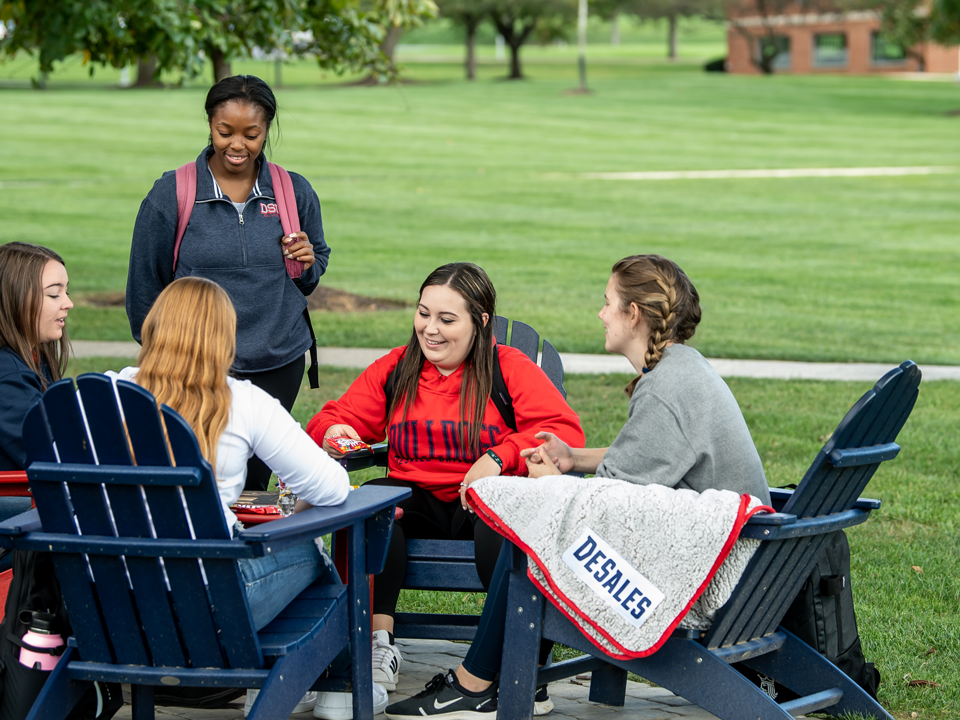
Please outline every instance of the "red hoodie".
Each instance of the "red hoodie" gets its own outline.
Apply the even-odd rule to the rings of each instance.
[[[380,442],[389,435],[388,472],[390,477],[411,482],[433,493],[442,501],[451,501],[459,497],[459,484],[476,459],[469,451],[464,457],[457,435],[460,418],[460,395],[463,367],[444,377],[430,361],[424,363],[416,399],[403,422],[403,406],[396,410],[387,428],[385,382],[406,351],[400,346],[374,363],[363,372],[338,401],[329,401],[307,425],[307,433],[320,445],[330,425],[348,424],[368,443]],[[585,437],[578,417],[540,368],[520,350],[500,345],[499,360],[505,383],[511,396],[517,424],[517,433],[509,428],[491,400],[487,401],[481,437],[481,453],[491,448],[503,462],[503,475],[526,475],[526,467],[519,450],[540,445],[534,434],[541,431],[552,432],[572,447],[584,447]]]

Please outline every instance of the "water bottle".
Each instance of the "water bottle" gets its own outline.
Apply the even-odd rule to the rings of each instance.
[[[28,627],[27,631],[22,638],[23,645],[20,650],[19,663],[35,670],[52,671],[60,659],[65,648],[63,639],[56,631],[57,619],[55,615],[41,612],[24,611],[19,616],[20,622]]]

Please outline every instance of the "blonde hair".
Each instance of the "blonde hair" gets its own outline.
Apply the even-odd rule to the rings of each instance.
[[[0,247],[0,347],[9,347],[39,376],[42,390],[46,389],[48,381],[40,365],[46,365],[54,382],[60,380],[66,373],[70,349],[66,328],[59,339],[43,343],[39,342],[39,320],[43,299],[42,276],[44,269],[51,260],[64,265],[63,259],[55,252],[45,247],[22,242],[11,242]]]
[[[621,301],[620,312],[629,313],[632,303],[637,305],[651,332],[644,358],[645,372],[652,370],[660,360],[667,343],[682,344],[693,336],[701,319],[699,296],[694,286],[682,269],[673,262],[659,255],[650,254],[630,256],[619,261],[611,269]],[[637,383],[643,378],[642,374],[630,382],[625,390],[628,395],[632,395]]]
[[[159,403],[165,403],[184,417],[196,434],[202,454],[216,471],[216,457],[217,445],[229,418],[232,396],[227,380],[227,374],[235,358],[236,332],[236,311],[227,293],[215,282],[201,278],[190,277],[176,280],[161,293],[146,317],[142,330],[142,348],[138,363],[137,383],[152,393]]]

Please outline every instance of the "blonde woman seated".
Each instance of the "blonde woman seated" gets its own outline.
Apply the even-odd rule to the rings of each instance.
[[[300,497],[295,512],[309,507],[342,504],[350,490],[346,471],[318,447],[275,397],[246,380],[238,380],[228,375],[235,356],[236,313],[227,293],[213,281],[193,277],[176,280],[162,291],[145,319],[142,332],[142,348],[137,367],[129,367],[111,376],[136,383],[182,415],[195,432],[202,453],[214,470],[227,527],[238,528],[237,518],[230,509],[244,489],[248,460],[255,454]],[[255,628],[263,628],[303,590],[315,581],[339,582],[333,563],[313,541],[263,557],[238,560]],[[377,713],[387,704],[386,690],[374,685],[374,703]]]

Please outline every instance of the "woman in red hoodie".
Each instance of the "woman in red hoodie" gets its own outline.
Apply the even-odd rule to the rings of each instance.
[[[517,349],[496,345],[493,333],[496,291],[483,269],[470,263],[452,263],[436,269],[422,284],[410,343],[395,349],[369,367],[338,401],[331,401],[308,423],[307,432],[331,454],[338,454],[327,440],[344,436],[372,443],[389,438],[388,477],[371,483],[410,487],[414,495],[401,504],[404,514],[394,527],[386,567],[374,585],[374,681],[393,691],[401,658],[393,643],[394,612],[406,569],[406,538],[474,539],[477,570],[484,587],[488,587],[503,539],[460,505],[460,483],[499,474],[524,475],[528,472],[519,451],[539,444],[535,433],[546,431],[563,438],[571,446],[582,447],[585,439],[577,416],[540,368]],[[512,402],[516,428],[511,428],[490,399],[498,366]],[[390,399],[385,388],[392,373]]]

